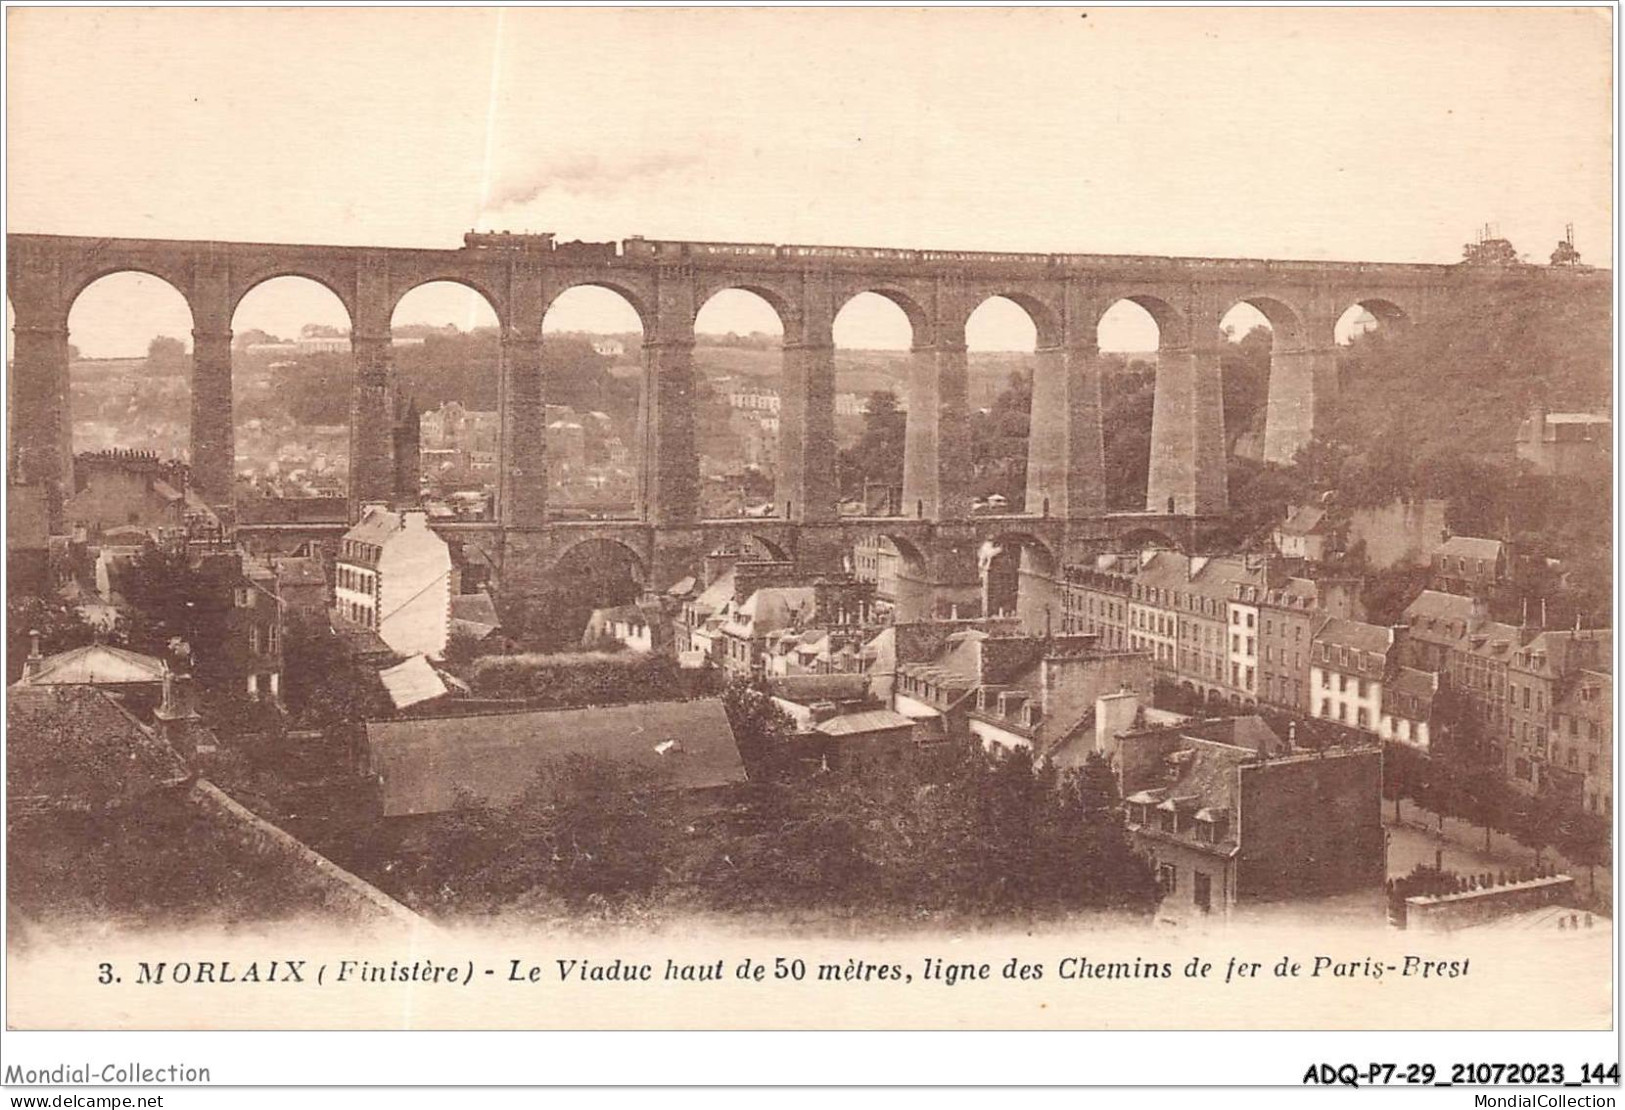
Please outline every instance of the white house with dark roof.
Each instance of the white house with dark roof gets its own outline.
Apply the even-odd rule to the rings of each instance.
[[[1377,731],[1380,738],[1404,744],[1425,753],[1430,750],[1433,701],[1438,691],[1438,673],[1399,665],[1393,669],[1381,687],[1381,709]]]
[[[1315,506],[1299,506],[1291,509],[1286,518],[1274,531],[1274,545],[1282,557],[1321,561],[1326,557],[1329,531],[1325,510]]]
[[[1310,658],[1310,716],[1328,720],[1366,731],[1377,732],[1382,714],[1383,687],[1395,638],[1393,629],[1340,618],[1328,618],[1315,635]]]
[[[335,567],[335,607],[341,618],[376,633],[385,644],[402,656],[425,655],[435,659],[442,657],[449,639],[452,563],[448,544],[428,527],[427,514],[420,510],[393,511],[381,506],[371,506],[341,540]]]

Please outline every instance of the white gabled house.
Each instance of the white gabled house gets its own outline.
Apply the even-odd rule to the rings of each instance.
[[[335,603],[340,617],[375,632],[389,647],[402,656],[424,655],[437,659],[443,656],[449,636],[452,561],[447,543],[428,527],[427,514],[421,510],[393,511],[381,506],[369,506],[342,540],[335,566]]]

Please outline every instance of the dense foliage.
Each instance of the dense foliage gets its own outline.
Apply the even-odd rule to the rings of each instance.
[[[1390,743],[1384,749],[1384,797],[1395,802],[1397,819],[1399,799],[1407,798],[1440,816],[1460,819],[1483,828],[1486,853],[1490,850],[1492,832],[1506,833],[1534,852],[1537,864],[1545,850],[1554,847],[1576,865],[1593,867],[1608,860],[1610,821],[1584,811],[1549,787],[1529,796],[1513,788],[1487,739],[1488,730],[1472,713],[1468,702],[1445,687],[1436,697],[1431,746],[1428,755],[1402,744]]]
[[[482,697],[524,700],[534,708],[569,707],[690,698],[720,693],[720,681],[715,671],[682,669],[673,657],[655,654],[577,652],[573,653],[498,655],[477,657],[467,668],[466,675],[475,695]]]
[[[437,820],[406,843],[378,880],[411,904],[441,914],[570,910],[784,912],[908,919],[952,917],[1006,919],[1097,909],[1150,913],[1159,898],[1154,876],[1128,845],[1109,772],[1096,768],[1065,775],[1035,768],[1025,754],[998,755],[967,747],[947,762],[880,775],[819,775],[799,782],[755,784],[712,798],[661,790],[638,774],[579,758],[545,770],[517,803],[504,811],[473,807]]]

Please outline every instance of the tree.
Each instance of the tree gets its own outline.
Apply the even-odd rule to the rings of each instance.
[[[1030,377],[1019,371],[1014,371],[988,411],[972,413],[970,424],[970,459],[976,495],[998,494],[1006,498],[1009,512],[1021,511],[1025,502],[1026,470],[1032,391]]]
[[[792,768],[789,748],[796,734],[795,721],[775,704],[763,679],[756,678],[732,680],[723,692],[723,705],[748,775],[752,781],[770,781],[784,777]]]
[[[1231,337],[1221,346],[1220,360],[1224,425],[1227,438],[1233,441],[1244,432],[1264,430],[1262,420],[1266,406],[1274,336],[1271,328],[1265,325],[1255,325],[1239,338]]]
[[[1094,815],[1111,814],[1119,808],[1120,799],[1116,775],[1109,758],[1100,752],[1091,752],[1077,773],[1076,780],[1080,803],[1085,812]]]
[[[1555,266],[1576,266],[1580,264],[1581,255],[1570,240],[1564,240],[1559,242],[1550,257],[1550,265]]]
[[[1517,252],[1509,240],[1501,238],[1487,238],[1463,245],[1463,259],[1466,263],[1474,265],[1508,265],[1515,264],[1519,261]]]
[[[1535,852],[1535,864],[1537,868],[1541,865],[1541,856],[1545,849],[1555,844],[1563,835],[1567,815],[1565,802],[1556,790],[1543,786],[1529,800],[1517,819],[1512,830],[1514,838]]]
[[[839,480],[842,495],[846,497],[860,497],[866,481],[899,487],[902,483],[907,416],[900,409],[896,394],[888,389],[870,393],[863,418],[864,426],[858,442],[852,447],[841,452],[838,460]]]
[[[170,375],[184,373],[188,366],[188,358],[186,346],[181,340],[167,336],[157,336],[149,342],[146,365],[147,373],[157,375]]]
[[[384,714],[389,708],[388,699],[376,672],[357,663],[338,636],[324,625],[291,622],[286,631],[282,696],[295,720],[305,727],[325,730]]]
[[[1587,867],[1591,894],[1596,894],[1596,867],[1611,861],[1611,822],[1597,814],[1577,812],[1569,815],[1564,836],[1559,848],[1571,863]]]
[[[7,684],[17,681],[30,654],[36,635],[41,654],[48,656],[90,643],[95,639],[95,629],[79,615],[77,611],[59,599],[25,595],[14,595],[7,599]]]

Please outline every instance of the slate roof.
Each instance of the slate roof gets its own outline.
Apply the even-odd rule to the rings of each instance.
[[[746,781],[745,770],[720,699],[708,698],[683,702],[652,702],[618,706],[374,722],[366,723],[369,769],[378,777],[384,817],[436,813],[455,809],[460,796],[499,806],[515,802],[541,768],[574,756],[597,758],[651,773],[657,783],[672,789],[703,789]]]
[[[1510,662],[1514,653],[1524,638],[1524,631],[1517,626],[1501,622],[1485,622],[1472,630],[1466,651],[1476,656],[1503,663]]]
[[[1466,624],[1472,620],[1474,606],[1472,599],[1466,596],[1433,590],[1424,590],[1405,610],[1406,619],[1413,621],[1420,616]]]
[[[1392,633],[1389,628],[1331,616],[1315,635],[1315,641],[1376,654],[1386,654],[1391,644]]]
[[[275,566],[275,573],[279,587],[320,586],[325,588],[326,580],[322,566],[317,559],[303,557],[291,557],[278,560]]]
[[[362,656],[394,657],[398,654],[375,631],[345,617],[336,610],[328,610],[331,628],[351,654]]]
[[[402,529],[404,513],[374,506],[342,537],[346,540],[381,546],[388,542],[390,537]]]
[[[1318,531],[1326,515],[1324,510],[1315,506],[1300,506],[1280,525],[1280,532],[1295,535],[1308,535]]]
[[[762,636],[790,626],[798,620],[809,620],[815,615],[816,593],[814,587],[765,587],[756,591],[740,608],[727,627],[728,633],[738,636]]]
[[[1139,569],[1135,577],[1137,584],[1158,588],[1185,588],[1190,582],[1188,557],[1176,552],[1157,551]]]
[[[130,801],[152,791],[185,781],[190,776],[185,764],[172,748],[153,737],[106,692],[87,686],[33,686],[18,684],[8,689],[6,782],[9,804],[82,809]]]
[[[490,595],[482,591],[477,593],[452,595],[450,603],[450,625],[453,631],[460,631],[481,639],[500,629],[501,623]]]
[[[1436,556],[1461,557],[1467,559],[1493,561],[1499,558],[1504,550],[1501,540],[1463,536],[1452,536],[1432,552]]]
[[[734,572],[730,569],[706,587],[692,602],[697,611],[709,614],[719,611],[732,597],[734,590]]]

